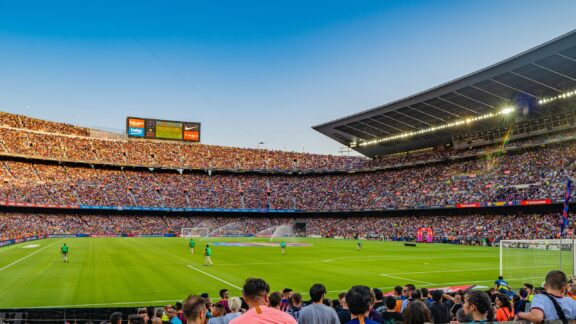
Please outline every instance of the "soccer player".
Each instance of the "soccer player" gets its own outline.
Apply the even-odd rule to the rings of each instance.
[[[204,266],[213,265],[212,261],[211,260],[211,254],[212,254],[210,246],[207,243],[205,250],[204,256],[205,256]]]
[[[189,243],[189,247],[192,255],[194,255],[195,242],[194,239],[190,239]]]
[[[286,242],[284,241],[283,240],[280,244],[281,249],[282,253],[282,255],[285,255],[286,246]]]
[[[67,256],[69,251],[69,247],[68,247],[65,242],[61,248],[61,253],[63,257],[64,262],[67,263],[68,263],[68,258]]]
[[[357,242],[357,250],[361,250],[362,248],[362,242],[358,237]]]

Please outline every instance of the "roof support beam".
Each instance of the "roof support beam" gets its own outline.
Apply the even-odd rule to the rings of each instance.
[[[531,64],[539,68],[554,74],[558,75],[562,77],[570,80],[576,82],[576,79],[566,75],[559,72],[543,66],[536,63],[533,63]]]
[[[560,53],[554,53],[557,55],[564,58],[574,62],[576,62],[576,59],[570,57]]]
[[[493,82],[501,85],[508,88],[513,90],[527,95],[532,97],[536,99],[538,99],[538,96],[535,95],[514,87],[490,78],[489,80]]]
[[[494,109],[496,108],[492,106],[476,99],[470,97],[460,93],[456,91],[452,92],[454,93],[470,100],[478,103],[485,106],[490,108]]]
[[[359,123],[366,126],[371,128],[381,133],[387,133],[382,130],[373,126],[370,126],[372,125],[366,123],[359,120],[360,121],[356,121]],[[381,136],[381,134],[377,135],[380,136]]]
[[[432,115],[420,110],[415,108],[411,106],[407,106],[407,107],[420,113],[428,116],[439,120],[445,123],[447,121],[439,117]]]
[[[424,101],[422,101],[422,103],[435,109],[451,115],[459,118],[463,118],[460,115],[447,111],[441,108],[435,106]]]
[[[357,131],[368,135],[372,137],[373,138],[377,138],[379,137],[375,135],[365,131],[359,129],[349,125],[344,125],[347,127]],[[352,135],[354,135],[353,133]]]
[[[401,121],[386,115],[387,114],[383,114],[380,116],[383,116],[394,121],[405,125],[409,127],[414,129],[418,129],[418,128],[414,126]]]
[[[548,85],[541,82],[525,76],[518,73],[517,72],[509,71],[509,73],[513,74],[530,81],[541,85],[559,93],[561,93],[561,90],[560,90]]]
[[[475,89],[483,92],[498,98],[504,100],[508,102],[512,102],[511,101],[509,98],[505,98],[493,93],[478,87],[473,85],[471,85],[469,86]]]
[[[481,114],[480,113],[467,107],[455,103],[443,98],[439,96],[438,95],[437,99],[441,100],[453,105],[469,111],[477,115]]]
[[[393,111],[396,113],[411,119],[427,125],[430,126],[431,124],[427,122],[423,121],[419,119],[403,113],[398,111]]]
[[[379,121],[373,118],[369,118],[369,119],[378,123],[384,126],[395,129],[395,130],[403,132],[405,130],[400,129],[385,123]],[[392,134],[390,133],[386,132],[390,135]]]

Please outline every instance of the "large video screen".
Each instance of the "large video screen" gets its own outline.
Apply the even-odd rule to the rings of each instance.
[[[126,131],[129,137],[152,139],[171,140],[191,142],[200,142],[200,132],[201,124],[196,122],[187,122],[171,121],[133,117],[128,117],[126,124]]]

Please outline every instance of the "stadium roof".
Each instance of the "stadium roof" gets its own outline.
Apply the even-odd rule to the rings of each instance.
[[[355,114],[313,127],[317,131],[369,157],[433,146],[448,142],[454,135],[462,133],[463,127],[468,131],[477,131],[493,128],[502,122],[503,108],[510,107],[526,106],[530,108],[531,115],[544,113],[536,107],[545,99],[560,96],[567,92],[576,91],[576,29],[562,36],[503,61],[478,71],[420,93]]]

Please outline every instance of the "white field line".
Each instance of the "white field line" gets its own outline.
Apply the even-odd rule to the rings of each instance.
[[[129,305],[129,304],[150,306],[150,304],[157,303],[172,303],[177,300],[180,300],[177,298],[168,300],[144,301],[124,302],[103,303],[81,304],[60,305],[50,306],[43,306],[25,307],[28,309],[51,308],[62,308],[83,307],[101,306],[118,305]]]
[[[424,281],[423,281],[412,279],[401,277],[388,275],[382,274],[380,276],[388,277],[388,278],[404,280],[411,282],[417,282],[422,283],[428,285],[437,285],[437,284]]]
[[[242,288],[238,286],[224,280],[220,278],[203,271],[196,268],[190,265],[186,266],[191,269],[201,273],[207,276],[217,280],[221,282],[237,289],[241,291],[243,290]]]
[[[26,256],[11,263],[1,268],[0,267],[0,271],[2,271],[12,266],[13,265],[18,263],[28,258],[33,255],[42,251],[60,242],[65,239],[62,239],[58,241],[48,245],[43,248],[40,249],[27,255]]]

